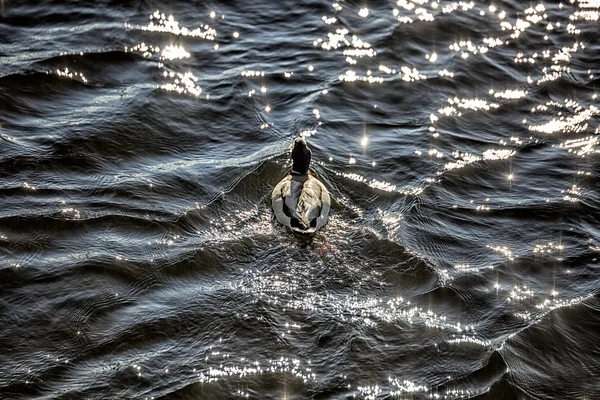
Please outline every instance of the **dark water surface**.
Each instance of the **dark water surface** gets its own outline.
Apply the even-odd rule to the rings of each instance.
[[[391,398],[600,399],[600,239],[599,142],[600,38],[598,1],[531,2],[367,1],[167,1],[2,1],[0,26],[0,399],[304,399]],[[272,221],[269,192],[289,169],[288,150],[294,137],[305,134],[313,151],[313,171],[330,190],[334,201],[329,224],[312,238],[294,237]]]

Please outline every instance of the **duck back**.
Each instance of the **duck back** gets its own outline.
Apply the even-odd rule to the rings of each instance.
[[[323,226],[327,221],[330,203],[330,198],[328,193],[324,186],[315,178],[309,174],[297,175],[287,175],[275,188],[272,195],[273,207],[278,221],[294,230],[305,233],[309,232],[313,232]],[[281,205],[284,217],[278,216],[278,212]]]

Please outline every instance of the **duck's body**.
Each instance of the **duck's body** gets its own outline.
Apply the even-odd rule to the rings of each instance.
[[[311,159],[311,152],[303,138],[299,138],[295,140],[291,155],[293,162],[292,171],[275,186],[271,197],[274,214],[279,223],[299,233],[312,233],[324,226],[327,222],[331,202],[329,193],[323,184],[309,173],[309,167]]]
[[[299,233],[312,233],[323,227],[327,222],[331,202],[329,193],[323,184],[317,179],[308,173],[304,174],[300,174],[290,173],[279,182],[275,187],[272,193],[271,200],[275,216],[279,223]]]

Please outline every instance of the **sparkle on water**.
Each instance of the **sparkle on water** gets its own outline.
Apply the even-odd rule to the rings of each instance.
[[[359,9],[345,2],[334,2],[329,10],[333,15],[318,16],[326,33],[314,38],[312,45],[316,50],[339,57],[339,75],[333,78],[345,85],[363,85],[372,89],[399,80],[406,85],[418,85],[431,78],[456,85],[464,71],[481,58],[495,56],[514,68],[527,70],[527,78],[510,87],[485,87],[473,98],[458,94],[433,104],[425,128],[419,133],[427,137],[424,147],[411,155],[431,164],[434,170],[421,187],[403,187],[401,177],[384,180],[377,174],[382,162],[368,153],[377,141],[376,131],[352,140],[342,162],[329,156],[330,170],[338,177],[375,190],[377,194],[419,196],[443,174],[467,172],[470,165],[489,164],[492,171],[504,180],[506,192],[466,201],[468,209],[487,215],[495,206],[496,196],[507,202],[523,174],[518,170],[520,150],[563,133],[570,136],[552,141],[551,150],[579,161],[573,183],[558,189],[549,185],[547,195],[565,203],[581,203],[586,197],[586,180],[592,168],[584,161],[600,152],[598,118],[600,111],[595,102],[597,94],[589,94],[588,100],[567,98],[557,99],[533,106],[523,124],[523,131],[480,149],[449,147],[443,140],[444,136],[468,119],[494,115],[506,104],[524,104],[544,86],[570,76],[574,57],[586,52],[586,42],[577,23],[599,21],[600,1],[579,0],[565,22],[552,19],[543,2],[523,3],[521,13],[508,13],[498,5],[461,1],[397,0],[392,9],[363,4]],[[439,341],[433,344],[472,346],[479,349],[500,348],[507,339],[488,333],[480,334],[477,322],[464,323],[457,315],[449,316],[445,307],[427,307],[410,297],[383,295],[362,291],[362,287],[379,288],[387,285],[378,269],[362,270],[349,259],[347,268],[357,274],[354,290],[343,294],[319,290],[306,284],[319,272],[291,259],[288,269],[275,273],[267,268],[244,268],[227,286],[227,290],[252,298],[255,304],[266,304],[283,318],[291,311],[306,311],[311,318],[326,318],[347,325],[379,330],[408,326],[420,332],[439,331]],[[537,323],[554,310],[579,304],[595,296],[591,292],[567,298],[563,287],[548,287],[492,273],[497,265],[511,266],[526,257],[560,263],[569,249],[561,240],[540,240],[516,248],[501,241],[486,244],[485,249],[498,264],[484,266],[476,260],[465,260],[434,268],[442,288],[465,276],[478,276],[498,301],[507,303],[513,316],[528,323]],[[394,64],[379,54],[376,41],[370,42],[344,22],[358,16],[364,24],[385,14],[397,24],[432,24],[453,13],[463,13],[477,19],[485,18],[498,31],[493,36],[467,39],[451,35],[437,48],[423,49],[419,62]],[[290,375],[305,383],[316,383],[328,373],[326,365],[313,365],[310,359],[284,356],[251,360],[228,351],[228,343],[220,341],[206,350],[204,357],[190,370],[197,382],[212,383],[231,378],[239,379],[262,374]],[[171,96],[183,95],[193,99],[203,97],[203,71],[187,70],[185,62],[193,56],[187,44],[168,44],[163,47],[143,42],[124,49],[156,63],[164,81],[157,86]],[[440,395],[434,391],[436,384],[424,376],[390,376],[384,381],[347,382],[348,393],[366,399],[423,394],[430,398],[468,397],[481,394],[475,390],[450,388]],[[308,62],[285,71],[254,65],[240,72],[241,79],[248,84],[241,95],[258,102],[257,112],[277,114],[277,104],[266,100],[274,92],[269,89],[269,78],[291,80],[321,73],[317,63]],[[254,209],[249,212],[240,211],[211,220],[213,227],[198,233],[197,238],[203,245],[238,241],[260,232],[267,235],[273,229],[267,213],[260,214],[256,223],[246,223],[257,215]],[[174,16],[155,11],[146,26],[124,25],[129,29],[191,38],[212,42],[221,37],[214,26],[225,17],[212,11],[202,17],[212,23],[190,28],[181,26]],[[299,321],[261,321],[276,326],[281,338],[292,341],[301,339],[305,326]],[[377,209],[377,218],[389,233],[398,231],[404,220],[404,214]],[[86,218],[86,209],[61,201],[58,207],[60,218],[71,221]],[[524,50],[518,44],[528,34],[544,36],[544,48]],[[174,249],[183,239],[179,234],[167,234],[155,240],[152,245]],[[66,68],[45,73],[89,83],[82,73]],[[139,378],[156,374],[137,361],[130,364],[130,370]],[[311,106],[309,117],[314,122],[327,121],[327,112]],[[555,36],[566,35],[571,39],[568,46],[553,45]],[[24,180],[21,190],[32,194],[39,189]],[[319,128],[301,131],[301,137],[318,136]],[[236,30],[226,35],[242,41],[247,35]],[[250,390],[240,388],[236,394],[241,397],[254,396]],[[584,78],[592,82],[598,71],[589,70]],[[224,44],[214,43],[208,51],[224,50]],[[341,207],[350,203],[342,194],[337,200]],[[269,131],[269,122],[259,121],[261,130]],[[322,95],[335,95],[331,89],[319,89]],[[351,229],[333,217],[332,224]],[[161,367],[159,373],[170,374],[169,368]],[[8,263],[15,269],[21,268],[22,263]],[[556,267],[557,271],[572,272],[564,267]],[[148,188],[155,188],[155,183],[147,180]],[[441,47],[451,50],[449,54],[442,54]],[[7,241],[9,237],[0,233],[0,240]],[[508,334],[512,337],[521,331],[516,329]],[[120,254],[115,260],[126,261]],[[359,209],[361,220],[365,213]]]

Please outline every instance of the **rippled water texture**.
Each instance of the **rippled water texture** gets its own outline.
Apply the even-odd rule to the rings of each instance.
[[[378,398],[600,399],[599,160],[600,4],[597,0],[553,2],[348,1],[120,2],[107,0],[59,2],[2,0],[0,30],[0,399],[80,399]],[[290,168],[288,149],[296,136],[305,135],[313,151],[313,172],[330,190],[333,200],[329,225],[313,237],[295,237],[272,221],[269,193]]]

